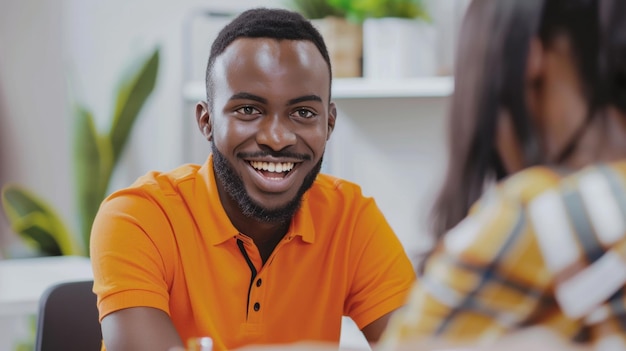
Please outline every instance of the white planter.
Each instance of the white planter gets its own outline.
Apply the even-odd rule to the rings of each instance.
[[[363,76],[367,78],[381,79],[394,79],[410,77],[431,76],[437,75],[438,71],[437,58],[436,33],[433,25],[417,20],[397,18],[372,18],[364,20],[363,27]]]

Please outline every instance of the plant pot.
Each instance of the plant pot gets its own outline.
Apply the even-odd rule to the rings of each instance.
[[[333,77],[341,78],[344,77],[357,77],[361,76],[362,38],[362,29],[361,25],[348,21],[343,18],[330,16],[322,19],[315,19],[311,21],[321,34],[325,41],[330,58],[332,67]]]
[[[437,75],[438,70],[437,61],[436,30],[433,25],[418,20],[388,17],[390,18],[368,18],[363,23],[363,76],[367,78],[382,79],[397,79],[410,77],[429,76]]]

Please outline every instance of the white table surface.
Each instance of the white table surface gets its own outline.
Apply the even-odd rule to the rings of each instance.
[[[46,257],[0,260],[0,316],[36,314],[40,296],[50,286],[57,283],[68,281],[75,281],[93,279],[93,275],[89,258],[74,256],[57,256],[53,257]]]

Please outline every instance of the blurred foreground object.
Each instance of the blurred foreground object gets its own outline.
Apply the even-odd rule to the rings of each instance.
[[[557,334],[545,328],[537,327],[532,327],[505,336],[490,344],[480,346],[464,344],[453,344],[449,342],[433,339],[428,340],[420,339],[406,340],[396,347],[391,349],[373,346],[373,351],[489,351],[591,351],[592,349],[588,347],[579,346],[569,342]],[[279,351],[283,350],[306,351],[337,351],[339,347],[335,344],[330,344],[311,342],[299,342],[299,343],[280,345],[250,346],[238,349],[238,351],[267,351],[274,350]]]
[[[374,351],[482,351],[583,351],[592,350],[592,348],[574,344],[548,329],[540,327],[531,327],[505,336],[487,345],[454,344],[446,341],[430,340],[419,340],[415,339],[402,341],[396,348],[374,348]]]

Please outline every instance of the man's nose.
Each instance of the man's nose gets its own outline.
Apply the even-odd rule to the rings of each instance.
[[[293,122],[289,117],[276,114],[271,115],[266,115],[260,124],[257,134],[257,143],[268,147],[275,151],[279,151],[296,143],[296,135],[293,130]]]

